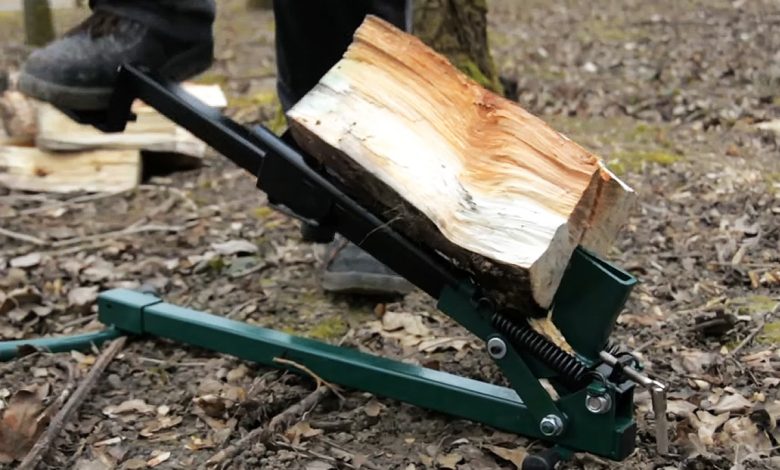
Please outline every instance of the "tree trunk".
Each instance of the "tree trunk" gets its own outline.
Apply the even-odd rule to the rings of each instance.
[[[273,8],[273,0],[247,0],[247,7],[250,9],[262,9],[269,10]]]
[[[43,46],[54,39],[54,31],[51,12],[48,0],[23,0],[26,40],[27,44],[33,46]]]
[[[526,313],[540,313],[549,307],[574,249],[579,245],[603,254],[627,214],[633,192],[605,168],[601,160],[510,101],[492,93],[454,69],[448,61],[418,40],[375,17],[370,17],[362,24],[344,58],[287,114],[296,143],[335,172],[358,201],[410,239],[439,252],[470,274],[501,307]]]
[[[487,9],[486,0],[414,0],[413,33],[436,51],[446,56],[457,68],[484,87],[498,93],[504,93],[490,51],[487,38]]]

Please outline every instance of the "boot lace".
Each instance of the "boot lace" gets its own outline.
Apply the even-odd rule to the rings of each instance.
[[[102,11],[95,11],[92,15],[66,33],[66,36],[71,36],[86,33],[94,39],[107,36],[118,31],[118,27],[123,19],[113,13]]]

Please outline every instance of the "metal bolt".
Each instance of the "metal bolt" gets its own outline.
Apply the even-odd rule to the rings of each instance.
[[[556,436],[560,435],[563,431],[563,421],[559,416],[552,414],[546,416],[541,420],[540,425],[540,430],[542,434],[548,437]]]
[[[588,411],[595,414],[602,414],[606,413],[610,410],[612,405],[612,401],[611,396],[607,394],[601,395],[595,395],[587,394],[585,404]]]
[[[495,359],[502,359],[506,354],[507,349],[506,344],[502,339],[497,337],[493,337],[488,340],[487,345],[487,349],[490,356]]]

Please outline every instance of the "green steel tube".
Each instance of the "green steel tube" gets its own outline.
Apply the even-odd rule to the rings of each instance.
[[[41,338],[0,342],[0,361],[8,361],[18,356],[18,348],[22,346],[31,346],[38,349],[50,352],[64,352],[74,350],[83,350],[88,349],[93,345],[99,345],[106,341],[113,340],[126,334],[114,327],[99,331],[77,335]]]

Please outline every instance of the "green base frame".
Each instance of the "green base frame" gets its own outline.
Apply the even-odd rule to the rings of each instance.
[[[502,387],[357,351],[287,334],[166,303],[155,297],[132,291],[119,289],[102,293],[98,300],[100,322],[131,334],[157,336],[231,355],[277,368],[286,368],[273,359],[282,358],[304,365],[327,381],[484,424],[502,430],[548,441],[560,447],[562,452],[583,451],[615,460],[623,460],[634,448],[635,424],[633,420],[632,390],[618,390],[613,387],[601,391],[609,394],[615,405],[605,414],[590,414],[585,407],[587,390],[582,390],[553,401],[520,355],[510,346],[505,357],[497,361],[514,388]],[[561,434],[554,437],[542,435],[539,420],[551,414],[559,416],[566,425]],[[480,337],[482,333],[497,337],[477,314],[468,318],[473,324],[465,325]],[[442,297],[444,309],[448,301],[463,306],[468,293],[452,292]]]

